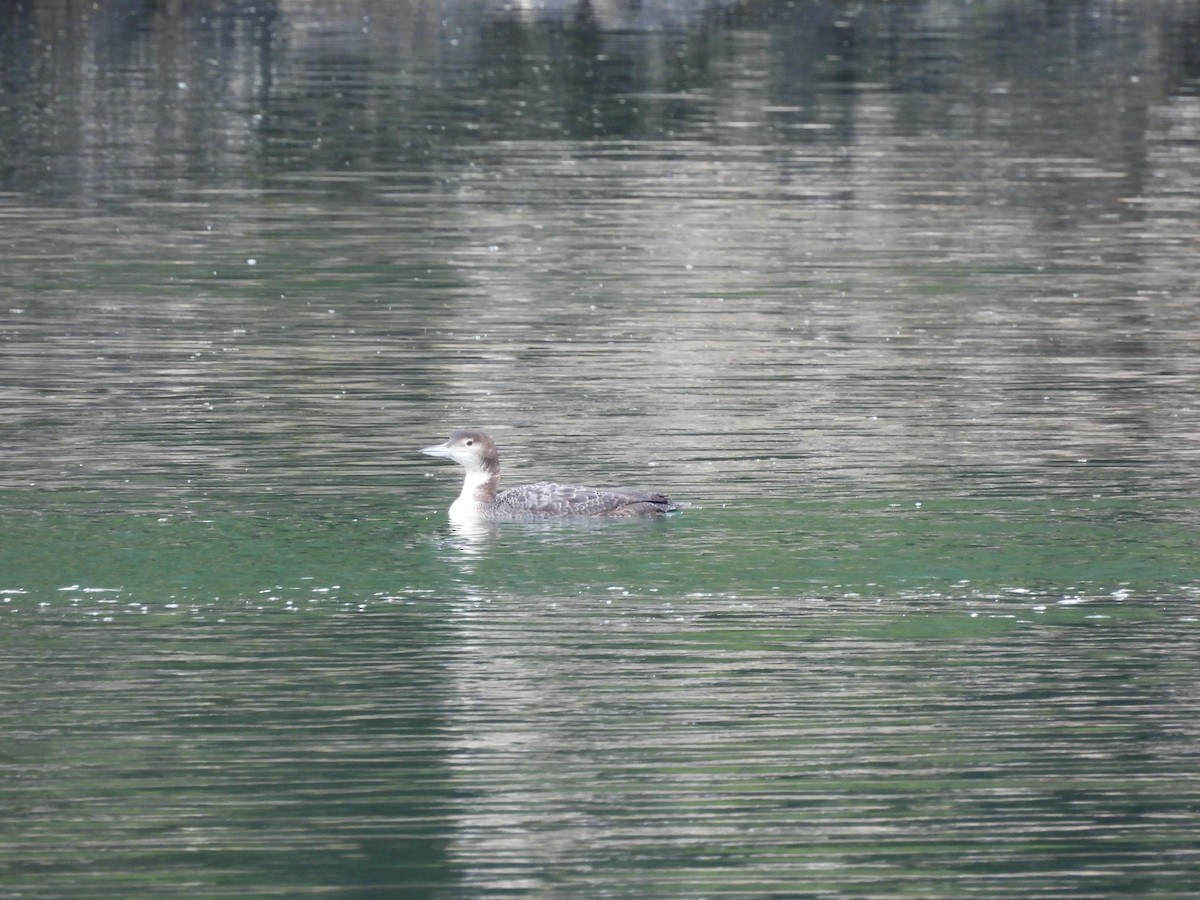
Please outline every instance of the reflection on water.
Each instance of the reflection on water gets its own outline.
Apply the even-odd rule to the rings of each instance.
[[[545,466],[563,441],[599,440],[581,477],[619,477],[655,461],[664,475],[727,501],[752,484],[793,492],[798,480],[836,490],[897,489],[950,492],[1114,494],[1194,490],[1196,327],[1190,265],[1190,91],[1179,23],[1162,9],[1135,18],[1075,17],[1051,27],[1019,3],[992,24],[1018,29],[1009,38],[933,4],[925,18],[812,4],[802,16],[716,18],[698,31],[605,32],[574,19],[515,20],[501,15],[443,27],[417,13],[403,22],[344,12],[333,28],[249,8],[174,22],[153,19],[115,37],[95,23],[48,43],[36,66],[14,44],[61,28],[40,5],[11,34],[7,188],[5,414],[14,424],[5,475],[18,484],[128,483],[133,460],[139,486],[332,482],[356,472],[356,488],[409,464],[394,449],[466,421],[509,430]],[[98,66],[85,51],[128,56],[135,47],[150,61]],[[169,98],[157,72],[183,67]],[[1065,60],[1054,78],[1032,60]],[[1154,47],[1159,66],[1130,68]]]
[[[817,891],[870,885],[874,893],[955,894],[966,881],[1008,870],[1012,879],[999,893],[1086,890],[1089,883],[1120,893],[1140,883],[1135,871],[1188,840],[1170,826],[1141,828],[1135,823],[1172,788],[1152,774],[1134,796],[1119,789],[1126,752],[1183,775],[1194,756],[1171,714],[1144,716],[1146,698],[1130,687],[1130,673],[1158,678],[1107,619],[1110,610],[1029,618],[990,610],[979,618],[943,617],[921,603],[875,614],[855,603],[692,602],[683,610],[670,603],[613,601],[594,610],[476,606],[460,619],[465,650],[452,663],[459,712],[477,725],[458,739],[449,758],[460,779],[486,785],[497,770],[507,776],[460,806],[454,851],[474,864],[468,882],[483,889],[517,876],[534,888],[561,871],[570,886],[585,871],[624,894],[639,883],[687,893],[712,879],[726,890]],[[1103,673],[1086,661],[1095,652],[1130,660]],[[1017,645],[1044,662],[1012,666]],[[1079,822],[1112,816],[1087,828],[1090,840],[1076,840]],[[906,870],[915,845],[927,871]]]
[[[191,885],[235,885],[244,893],[314,889],[446,890],[463,896],[515,891],[695,894],[717,890],[957,894],[965,887],[990,896],[1132,894],[1188,884],[1196,865],[1194,698],[1178,690],[1194,673],[1195,621],[1177,605],[1156,610],[1117,602],[1030,610],[1022,601],[948,607],[937,600],[679,597],[616,590],[563,603],[504,594],[443,600],[401,595],[360,610],[275,604],[174,621],[161,616],[83,628],[57,616],[23,620],[20,644],[2,655],[12,701],[3,712],[10,780],[4,786],[6,885],[31,896],[124,894],[154,883],[157,893],[192,893]]]
[[[1187,894],[1198,874],[1195,702],[1198,372],[1196,4],[780,4],[206,3],[166,5],[23,3],[0,10],[0,507],[0,675],[5,683],[0,884],[24,897],[303,893],[707,895],[733,893],[1084,897]],[[506,480],[658,485],[694,505],[672,521],[451,529],[445,515],[459,483],[411,450],[467,423],[487,427],[504,446]]]

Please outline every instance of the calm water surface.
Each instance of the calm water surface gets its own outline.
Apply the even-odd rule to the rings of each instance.
[[[565,5],[201,3],[171,12],[111,1],[90,6],[41,1],[0,11],[0,516],[0,894],[7,896],[570,896],[1183,897],[1200,892],[1200,568],[1200,303],[1200,3],[879,3]],[[666,522],[515,525],[465,534],[445,521],[461,470],[415,452],[463,423],[486,426],[499,441],[509,479],[657,486],[694,505]]]

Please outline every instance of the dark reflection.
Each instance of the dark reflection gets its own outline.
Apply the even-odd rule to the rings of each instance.
[[[131,181],[152,197],[180,182],[196,184],[210,180],[217,170],[241,163],[245,149],[246,117],[269,91],[276,11],[272,0],[252,3],[186,4],[186,9],[151,3],[106,2],[95,4],[48,3],[6,4],[0,47],[6,101],[0,121],[10,162],[7,189],[35,190],[66,199],[98,201],[125,190]]]
[[[441,639],[435,629],[405,627],[406,615],[397,609],[384,620],[327,612],[323,631],[277,608],[265,616],[248,609],[194,618],[199,627],[131,629],[125,623],[109,629],[27,629],[27,646],[55,655],[59,662],[36,683],[8,681],[18,696],[39,702],[8,707],[1,718],[11,734],[17,726],[25,737],[5,750],[5,763],[26,772],[25,796],[44,796],[57,810],[42,823],[68,817],[67,809],[89,809],[69,826],[75,853],[26,832],[19,861],[5,851],[8,885],[94,896],[88,883],[110,865],[109,890],[122,892],[149,871],[175,870],[151,892],[172,892],[179,879],[234,877],[248,893],[325,885],[334,890],[430,891],[456,882],[455,862],[448,857],[453,811],[446,791],[445,718],[434,686],[444,678],[434,648]],[[6,845],[16,841],[12,807],[0,823]],[[118,651],[122,640],[143,644],[136,654]],[[0,669],[13,676],[13,656],[4,655]],[[283,823],[291,838],[280,844]],[[352,660],[374,659],[368,668]]]
[[[549,4],[536,15],[473,4],[442,9],[422,4],[348,4],[329,9],[292,4],[285,15],[271,2],[189,4],[179,7],[110,1],[86,7],[52,3],[7,4],[0,45],[6,100],[3,110],[8,190],[37,190],[67,198],[207,185],[241,172],[253,187],[259,157],[275,172],[316,166],[333,171],[402,163],[424,166],[466,140],[721,139],[711,126],[735,120],[742,134],[769,134],[772,143],[813,142],[848,146],[865,127],[855,85],[886,88],[898,100],[892,125],[898,136],[969,131],[976,137],[1019,141],[1014,164],[1038,167],[1041,158],[1077,156],[1120,164],[1134,179],[1092,181],[1119,197],[1140,190],[1140,143],[1156,77],[1185,78],[1195,44],[1182,6],[1161,5],[1129,15],[1099,14],[1088,4],[998,3],[974,19],[940,3],[863,5],[820,2],[673,7],[679,18],[655,21],[658,5]],[[1051,228],[1078,224],[1071,183],[1051,176],[1026,181]],[[1070,118],[1059,109],[1091,110],[1092,116]],[[963,102],[977,109],[964,118]]]

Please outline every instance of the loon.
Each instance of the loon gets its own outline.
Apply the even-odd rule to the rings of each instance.
[[[658,516],[685,508],[689,504],[673,501],[662,493],[615,489],[601,489],[545,482],[523,485],[499,491],[500,469],[496,444],[489,435],[477,429],[460,429],[452,432],[443,444],[423,448],[420,453],[454,460],[467,470],[461,493],[451,506],[449,512],[451,520],[518,519],[579,516],[604,517]]]

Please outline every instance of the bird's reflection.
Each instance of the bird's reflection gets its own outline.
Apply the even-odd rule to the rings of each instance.
[[[452,535],[456,539],[453,543],[456,549],[464,553],[473,554],[478,554],[496,537],[498,529],[496,522],[485,520],[468,520],[456,521],[452,520],[449,524],[449,528]]]

